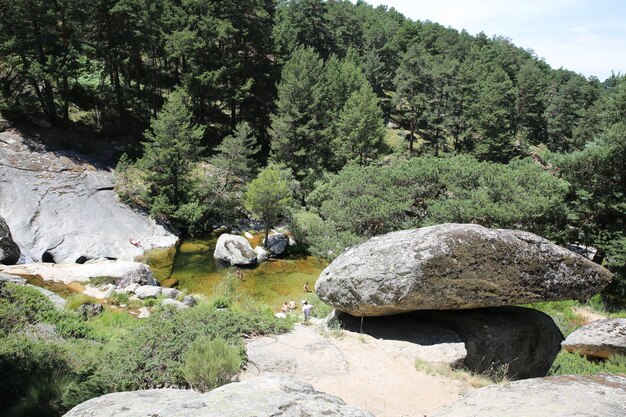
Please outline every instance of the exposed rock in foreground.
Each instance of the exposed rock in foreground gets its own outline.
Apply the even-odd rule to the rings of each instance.
[[[371,413],[347,406],[341,399],[315,390],[308,384],[280,377],[262,377],[229,384],[204,394],[190,390],[160,389],[114,393],[92,399],[75,407],[67,413],[65,417],[106,417],[165,416],[188,417],[240,417],[249,416],[262,417],[279,416],[290,417],[304,416],[313,417],[332,416],[355,417],[374,417]]]
[[[248,240],[241,236],[229,234],[221,234],[216,243],[216,247],[214,253],[214,258],[231,265],[254,265],[257,261],[257,253],[252,248]]]
[[[11,233],[7,224],[3,217],[0,216],[0,264],[12,265],[17,263],[20,257],[21,251],[19,247],[13,240]]]
[[[578,353],[582,355],[606,359],[615,354],[626,355],[626,319],[622,318],[616,319],[609,319],[594,321],[578,329],[569,335],[561,345],[566,350],[573,353]]]
[[[107,277],[112,279],[117,287],[124,287],[134,283],[149,285],[158,285],[158,283],[153,277],[152,273],[147,265],[138,262],[110,261],[97,262],[81,264],[62,264],[40,263],[6,266],[0,265],[0,271],[8,274],[26,277],[34,277],[39,276],[45,281],[57,281],[67,284],[71,282],[88,282],[90,278],[101,277]]]
[[[37,261],[65,263],[82,262],[90,259],[105,258],[132,260],[150,248],[174,246],[178,239],[147,216],[136,212],[119,202],[113,189],[113,173],[90,164],[84,156],[70,152],[50,151],[14,131],[0,132],[0,213],[6,220],[11,229],[14,240]],[[131,238],[137,245],[131,244]]]
[[[323,271],[316,283],[316,290],[321,299],[339,310],[358,316],[386,315],[418,310],[444,310],[511,305],[550,300],[585,299],[598,292],[610,282],[611,274],[605,268],[531,233],[520,231],[487,228],[471,224],[444,224],[436,226],[395,232],[373,238],[344,252]]]
[[[482,388],[471,393],[443,411],[430,417],[573,417],[577,416],[592,417],[613,417],[626,415],[626,376],[610,375],[591,375],[587,376],[562,376],[531,379]]]

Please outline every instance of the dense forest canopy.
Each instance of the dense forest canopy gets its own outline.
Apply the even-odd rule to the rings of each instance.
[[[394,10],[360,1],[275,0],[0,0],[0,109],[7,118],[43,117],[55,126],[82,131],[91,138],[106,141],[116,139],[133,158],[123,157],[118,166],[118,191],[126,201],[148,207],[154,215],[190,233],[203,233],[219,222],[230,222],[245,215],[244,190],[254,196],[257,170],[271,162],[270,170],[292,194],[291,221],[315,253],[331,257],[346,246],[372,235],[396,229],[448,221],[460,221],[535,231],[561,243],[577,242],[599,248],[596,258],[621,274],[626,263],[625,216],[626,80],[617,74],[602,82],[564,69],[553,69],[530,51],[515,46],[507,38],[468,34],[427,21],[412,21]],[[615,283],[622,298],[626,289]]]

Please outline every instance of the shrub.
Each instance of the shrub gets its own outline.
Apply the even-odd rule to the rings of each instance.
[[[221,309],[228,308],[232,305],[232,301],[229,297],[223,296],[218,296],[213,299],[212,304],[213,307]]]
[[[39,292],[33,288],[25,286],[12,284],[0,285],[0,334],[5,334],[19,329],[27,324],[32,324],[38,322],[41,316],[46,313],[53,313],[56,311],[54,305],[44,296]]]
[[[575,374],[586,375],[602,373],[617,374],[622,374],[626,373],[626,361],[620,358],[604,361],[591,361],[580,355],[562,351],[557,356],[549,372],[549,375],[568,375]]]
[[[241,367],[243,361],[239,349],[221,338],[210,339],[209,337],[204,336],[196,339],[191,345],[184,356],[184,361],[182,370],[186,380],[193,388],[202,392],[206,392],[229,382],[237,373]]]
[[[98,301],[93,297],[89,296],[85,294],[73,294],[67,298],[66,309],[69,310],[75,310],[82,305],[87,304],[92,304]]]
[[[115,292],[109,299],[112,304],[117,305],[128,305],[129,302],[129,298],[127,293],[119,292]]]

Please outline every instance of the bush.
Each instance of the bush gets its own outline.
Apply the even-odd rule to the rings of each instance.
[[[67,298],[67,302],[65,308],[68,310],[75,310],[81,306],[85,304],[90,304],[97,303],[97,299],[94,298],[85,294],[73,294]]]
[[[39,292],[33,288],[25,286],[13,284],[0,285],[0,335],[9,333],[13,331],[18,330],[27,324],[33,324],[39,321],[40,317],[46,313],[53,313],[56,311],[54,305],[44,296]]]
[[[549,372],[549,375],[570,375],[572,374],[587,375],[602,373],[617,374],[626,374],[626,361],[620,358],[616,358],[612,360],[602,361],[591,361],[580,355],[562,351],[557,356]]]
[[[196,339],[191,345],[184,356],[184,361],[182,370],[186,380],[193,388],[202,392],[208,391],[230,382],[240,369],[243,361],[239,349],[221,338],[210,339],[209,337],[204,336]]]
[[[229,308],[232,304],[232,299],[229,298],[225,296],[218,296],[213,299],[212,303],[211,303],[213,307],[220,309]]]
[[[112,304],[117,305],[128,305],[129,301],[129,297],[127,293],[119,292],[115,292],[109,299]]]

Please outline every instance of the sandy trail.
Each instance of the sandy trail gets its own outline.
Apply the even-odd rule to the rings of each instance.
[[[378,417],[427,416],[433,411],[458,399],[461,393],[471,389],[467,383],[428,375],[417,371],[414,366],[415,356],[408,346],[393,341],[377,339],[370,336],[341,330],[341,337],[323,336],[315,326],[296,325],[293,331],[284,335],[257,338],[248,342],[249,363],[247,371],[242,375],[241,379],[269,373],[281,374],[312,384],[316,389],[342,398],[347,404],[368,410]]]
[[[607,316],[591,311],[589,309],[582,307],[572,307],[572,311],[577,315],[582,317],[584,319],[586,324],[590,323],[594,321],[606,319]]]

